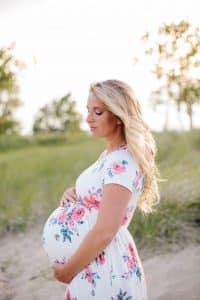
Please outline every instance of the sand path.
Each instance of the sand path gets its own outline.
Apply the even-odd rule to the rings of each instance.
[[[41,300],[45,299],[52,300],[60,300],[64,298],[65,285],[54,280],[51,269],[48,266],[48,262],[41,246],[40,238],[41,234],[41,228],[30,231],[25,234],[21,234],[14,236],[10,235],[0,240],[0,300]],[[149,300],[200,300],[200,245],[191,245],[179,251],[156,255],[143,261],[148,287]]]

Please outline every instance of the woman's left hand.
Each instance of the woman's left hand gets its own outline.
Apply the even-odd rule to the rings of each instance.
[[[73,278],[69,276],[68,272],[67,271],[66,264],[63,264],[55,263],[53,267],[54,272],[54,276],[58,281],[69,284],[72,280]]]

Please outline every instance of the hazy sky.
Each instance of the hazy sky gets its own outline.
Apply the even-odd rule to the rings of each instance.
[[[24,134],[30,132],[34,116],[39,107],[49,102],[54,98],[59,97],[70,91],[77,102],[77,107],[84,115],[89,85],[92,81],[114,78],[124,80],[133,87],[143,107],[145,118],[152,128],[161,128],[163,123],[163,114],[161,110],[154,115],[148,107],[148,97],[151,90],[155,87],[156,83],[150,71],[150,67],[145,60],[136,67],[134,65],[134,56],[141,53],[139,39],[144,32],[154,30],[163,22],[179,21],[184,18],[195,25],[199,25],[199,13],[197,0],[184,1],[176,0],[161,1],[155,0],[144,1],[122,0],[103,0],[99,1],[91,0],[34,0],[30,1],[24,0],[0,0],[0,47],[8,45],[12,42],[16,43],[15,55],[25,63],[27,68],[19,73],[20,93],[24,106],[19,109],[17,116],[22,121]],[[171,125],[176,126],[177,119],[175,115],[171,118]]]

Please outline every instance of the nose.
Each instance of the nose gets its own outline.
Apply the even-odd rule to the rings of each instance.
[[[87,114],[87,118],[86,119],[87,123],[92,123],[94,120],[92,112],[88,112]]]

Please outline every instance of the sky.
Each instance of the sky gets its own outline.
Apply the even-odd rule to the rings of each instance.
[[[86,104],[90,82],[108,79],[117,79],[124,80],[132,86],[142,106],[145,119],[152,129],[160,130],[164,122],[164,111],[161,107],[156,113],[152,112],[149,102],[149,96],[151,92],[158,85],[151,72],[151,67],[144,57],[138,64],[134,66],[134,57],[141,54],[142,50],[139,39],[147,31],[155,31],[162,22],[178,22],[183,19],[190,21],[193,25],[199,26],[199,19],[198,0],[183,1],[177,0],[160,1],[156,0],[143,1],[121,0],[42,0],[0,0],[0,47],[10,45],[13,41],[15,45],[14,55],[26,64],[26,68],[18,73],[18,79],[20,87],[20,95],[23,105],[16,114],[22,125],[22,134],[30,134],[33,120],[39,108],[45,104],[70,92],[77,105],[77,109],[86,117]],[[172,109],[170,124],[172,128],[179,128],[176,112]],[[182,114],[183,127],[187,128],[188,121],[186,115]],[[84,128],[88,127],[83,123]]]

